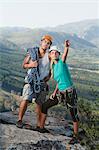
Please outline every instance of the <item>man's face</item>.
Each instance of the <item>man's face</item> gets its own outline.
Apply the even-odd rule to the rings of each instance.
[[[57,50],[52,50],[50,53],[50,58],[53,60],[55,60],[59,58],[59,52],[55,51]]]
[[[41,41],[41,45],[42,49],[46,50],[47,48],[48,50],[51,44],[49,40],[45,39]]]

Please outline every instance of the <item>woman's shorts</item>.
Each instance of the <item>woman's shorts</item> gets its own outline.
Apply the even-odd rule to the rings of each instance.
[[[78,98],[77,97],[77,93],[75,88],[74,88],[70,91],[66,90],[65,92],[60,92],[59,100],[62,104],[63,102],[63,105],[67,106],[67,107],[70,111],[73,121],[75,122],[79,120],[78,116],[77,107],[77,102]]]

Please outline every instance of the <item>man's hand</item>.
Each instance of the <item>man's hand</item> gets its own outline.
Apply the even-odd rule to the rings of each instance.
[[[29,63],[29,67],[32,68],[37,67],[38,66],[38,62],[36,61],[34,61],[30,60]]]
[[[38,62],[36,61],[34,61],[30,60],[29,63],[28,63],[24,61],[23,66],[24,69],[34,68],[38,66]]]

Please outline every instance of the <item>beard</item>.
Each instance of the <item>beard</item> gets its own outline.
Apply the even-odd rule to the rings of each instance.
[[[47,47],[49,46],[42,46],[41,48],[45,51],[50,48]]]

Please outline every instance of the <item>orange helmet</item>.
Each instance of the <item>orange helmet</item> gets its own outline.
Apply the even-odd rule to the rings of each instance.
[[[44,35],[41,40],[42,40],[46,39],[50,41],[52,45],[52,40],[53,40],[52,36],[48,35]]]

